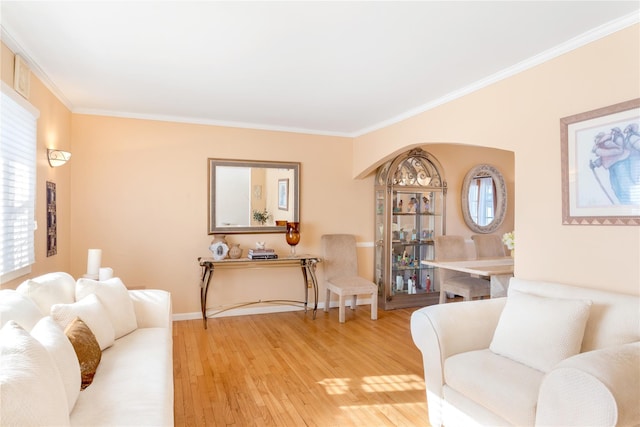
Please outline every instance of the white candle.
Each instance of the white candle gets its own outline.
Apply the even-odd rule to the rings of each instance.
[[[101,249],[89,249],[88,251],[87,272],[87,276],[94,276],[97,278],[99,274],[99,270],[101,262]]]
[[[104,281],[112,278],[113,276],[113,269],[108,267],[104,267],[99,269],[99,281]]]

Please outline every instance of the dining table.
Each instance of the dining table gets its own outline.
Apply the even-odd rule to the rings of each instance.
[[[421,264],[433,267],[443,268],[467,273],[481,277],[490,277],[490,294],[491,298],[502,297],[506,297],[510,278],[513,277],[514,269],[514,258],[509,256],[504,257],[499,257],[440,261],[436,260],[422,260]]]

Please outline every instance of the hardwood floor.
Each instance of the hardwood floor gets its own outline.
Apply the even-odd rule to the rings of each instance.
[[[369,306],[358,306],[354,312],[347,308],[346,323],[338,323],[338,309],[333,309],[327,314],[319,310],[315,321],[311,312],[302,311],[244,316],[211,318],[205,331],[201,320],[173,322],[174,354],[175,422],[177,426],[428,426],[421,355],[411,340],[409,323],[410,315],[415,309],[387,311],[379,310],[379,320],[371,321]]]

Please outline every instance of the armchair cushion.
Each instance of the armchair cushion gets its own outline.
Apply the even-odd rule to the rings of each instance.
[[[548,372],[561,361],[580,352],[582,342],[591,304],[589,300],[550,298],[518,292],[512,292],[507,299],[505,307],[502,313],[489,348],[495,353],[511,359],[543,372]]]
[[[535,421],[536,409],[539,388],[544,376],[542,372],[496,354],[487,349],[456,354],[446,359],[444,366],[445,383],[453,390],[485,408],[499,414],[512,425],[533,425]],[[445,388],[444,395],[447,400],[447,389]]]

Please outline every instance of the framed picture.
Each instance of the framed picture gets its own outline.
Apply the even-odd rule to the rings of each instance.
[[[562,213],[562,224],[567,225],[640,225],[640,98],[561,119]]]
[[[18,55],[15,56],[14,73],[14,89],[21,95],[25,98],[29,100],[30,90],[30,71],[29,67],[27,63],[23,58]]]
[[[47,257],[49,257],[57,254],[57,219],[56,196],[56,183],[48,181],[46,183],[47,223]]]
[[[288,211],[289,187],[289,179],[278,179],[278,209]]]

